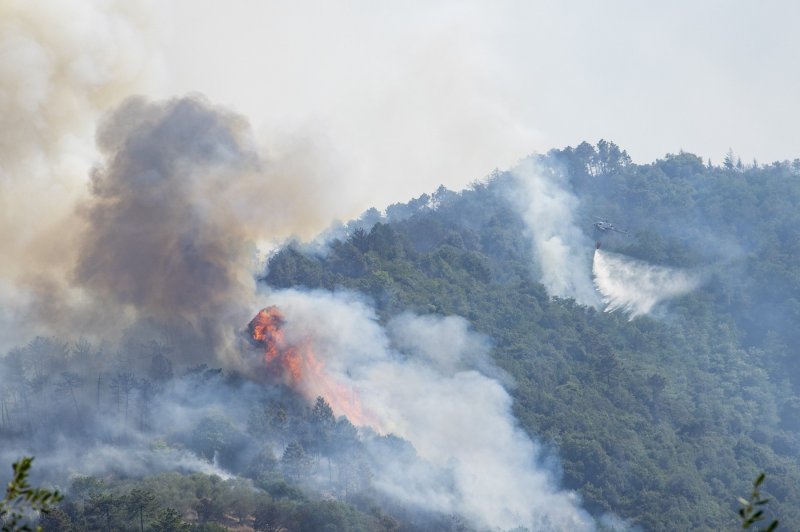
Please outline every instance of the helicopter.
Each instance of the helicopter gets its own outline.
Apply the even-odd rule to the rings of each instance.
[[[596,229],[602,232],[606,232],[610,231],[617,232],[623,234],[629,234],[629,232],[618,228],[611,222],[604,218],[596,217],[593,225]]]
[[[595,217],[595,221],[593,223],[595,230],[602,233],[615,232],[622,234],[627,235],[630,233],[628,231],[617,228],[614,224],[605,218]],[[596,239],[595,249],[599,250],[601,246],[601,241]]]

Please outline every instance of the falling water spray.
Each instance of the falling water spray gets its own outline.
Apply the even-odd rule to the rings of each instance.
[[[628,314],[630,319],[650,313],[654,307],[663,301],[689,293],[700,285],[702,280],[700,275],[691,271],[654,265],[619,254],[602,250],[596,248],[593,260],[593,274],[595,287],[602,296],[606,312],[613,312],[619,310]]]

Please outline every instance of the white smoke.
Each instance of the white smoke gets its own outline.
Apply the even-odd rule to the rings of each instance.
[[[529,232],[540,273],[540,281],[551,295],[572,298],[584,305],[598,305],[598,292],[607,312],[618,310],[628,313],[631,318],[649,313],[658,303],[693,291],[702,281],[700,274],[684,270],[653,265],[618,254],[595,249],[589,276],[589,257],[592,243],[576,223],[575,214],[579,209],[579,199],[571,191],[564,175],[556,170],[539,165],[533,158],[527,158],[514,170],[516,185],[511,200],[521,214]]]
[[[593,520],[581,508],[576,494],[558,488],[552,474],[540,465],[540,449],[519,426],[511,411],[512,400],[502,383],[488,374],[503,375],[489,361],[487,339],[470,330],[463,318],[405,315],[392,319],[384,329],[378,322],[373,309],[360,302],[354,295],[289,290],[273,293],[269,299],[285,313],[287,341],[311,341],[328,374],[349,389],[356,390],[366,414],[373,417],[381,430],[409,440],[427,467],[389,462],[380,465],[373,482],[377,488],[398,500],[431,510],[465,516],[479,526],[510,528],[522,525],[532,529],[593,530]]]
[[[564,175],[552,169],[541,166],[531,157],[522,161],[514,171],[517,185],[511,200],[521,214],[527,226],[541,273],[540,281],[552,296],[573,298],[581,304],[594,305],[599,302],[589,277],[590,254],[592,243],[576,223],[575,217],[580,201],[569,189]]]
[[[679,269],[653,265],[623,255],[599,250],[595,250],[593,265],[594,281],[598,291],[602,294],[606,312],[612,312],[618,310],[628,313],[631,319],[637,316],[647,314],[660,302],[689,293],[700,285],[702,278],[698,273]]]
[[[126,444],[96,442],[92,444],[79,446],[72,440],[63,437],[58,439],[55,446],[59,451],[37,455],[35,459],[35,470],[47,472],[48,480],[58,483],[65,483],[76,476],[106,476],[110,473],[133,477],[138,477],[164,471],[181,471],[214,475],[224,479],[232,478],[231,474],[187,450],[165,446],[161,448],[152,448],[140,441]],[[0,451],[0,458],[6,464],[11,463],[26,453],[26,449],[11,448]]]

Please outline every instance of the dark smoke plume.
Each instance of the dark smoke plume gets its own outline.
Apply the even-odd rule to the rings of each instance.
[[[237,114],[208,104],[200,95],[155,103],[132,97],[104,119],[98,129],[97,144],[105,161],[92,171],[92,195],[80,208],[85,222],[74,276],[75,286],[86,290],[92,303],[84,305],[93,314],[115,315],[117,330],[146,321],[149,329],[159,332],[162,340],[180,347],[190,362],[220,360],[220,353],[229,353],[236,331],[248,322],[256,303],[254,273],[258,267],[257,244],[276,241],[323,225],[330,215],[319,195],[329,198],[334,181],[322,179],[322,158],[312,145],[299,143],[267,159],[258,150],[248,122]],[[239,357],[221,357],[235,365]]]
[[[100,300],[134,307],[140,315],[174,327],[190,326],[204,346],[217,347],[226,318],[253,285],[243,267],[254,253],[241,217],[246,211],[239,203],[242,198],[230,196],[258,171],[258,157],[254,151],[247,124],[235,115],[211,107],[199,98],[183,98],[162,103],[148,103],[140,99],[131,99],[109,116],[98,130],[98,144],[107,160],[106,166],[95,169],[92,178],[93,200],[86,209],[89,227],[82,245],[76,274],[78,282],[91,290]]]

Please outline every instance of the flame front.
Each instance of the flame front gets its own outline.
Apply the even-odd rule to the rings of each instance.
[[[335,381],[325,370],[324,364],[316,356],[309,341],[292,344],[286,341],[283,328],[285,321],[278,307],[270,306],[259,311],[249,324],[248,329],[253,340],[264,347],[264,365],[269,377],[287,385],[312,401],[318,396],[322,396],[337,415],[344,415],[355,425],[371,425],[377,428],[375,423],[365,415],[355,391],[342,384]]]

